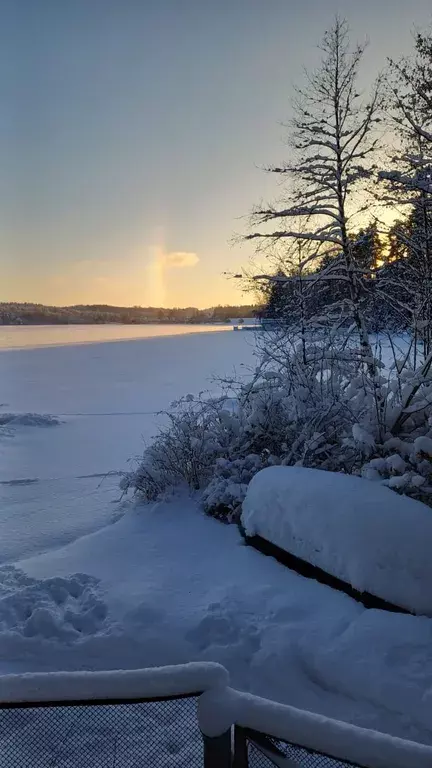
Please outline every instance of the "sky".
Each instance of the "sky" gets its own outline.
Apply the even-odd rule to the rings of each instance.
[[[255,203],[278,194],[274,178],[264,173],[261,166],[286,159],[282,122],[289,119],[293,84],[303,81],[303,67],[314,67],[319,59],[318,43],[336,13],[347,17],[355,40],[371,40],[362,67],[362,85],[368,86],[391,54],[394,58],[411,51],[413,29],[426,27],[432,22],[431,0],[265,0],[0,0],[0,275],[0,301],[31,301],[58,305],[82,303],[153,306],[202,306],[250,302],[251,296],[241,293],[238,281],[227,279],[223,272],[237,272],[252,256],[251,244],[232,246],[233,233],[246,230],[245,217]]]

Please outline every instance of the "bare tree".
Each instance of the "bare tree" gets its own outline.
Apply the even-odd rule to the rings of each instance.
[[[321,47],[324,55],[319,70],[307,75],[306,88],[298,89],[294,105],[295,116],[292,121],[289,142],[293,154],[292,159],[283,165],[266,169],[286,181],[284,198],[280,205],[257,206],[252,213],[252,232],[246,236],[247,240],[260,240],[260,249],[270,244],[282,244],[289,240],[306,241],[315,247],[309,250],[301,269],[310,268],[324,258],[328,260],[328,268],[320,270],[319,279],[344,283],[345,289],[341,314],[351,319],[358,335],[361,362],[372,377],[377,374],[362,306],[362,298],[364,291],[364,270],[357,266],[353,257],[353,242],[349,234],[354,225],[354,219],[368,210],[368,204],[360,193],[364,180],[370,176],[373,155],[377,147],[375,124],[379,119],[379,82],[374,88],[369,99],[365,104],[357,89],[358,70],[364,51],[364,46],[358,45],[351,51],[347,21],[337,18],[332,28],[325,34]],[[293,228],[291,222],[297,220],[304,222],[302,227]]]

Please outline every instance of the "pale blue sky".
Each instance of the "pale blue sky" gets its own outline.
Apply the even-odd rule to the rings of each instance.
[[[354,39],[371,38],[362,73],[363,84],[368,85],[390,54],[396,57],[410,50],[412,29],[428,25],[432,19],[430,0],[239,0],[1,0],[0,44],[0,264],[2,274],[0,300],[31,300],[49,303],[101,303],[200,306],[243,300],[234,282],[227,282],[221,273],[247,262],[251,247],[232,248],[228,240],[243,224],[236,219],[247,213],[254,202],[275,192],[274,182],[256,166],[283,159],[286,154],[280,122],[289,118],[292,84],[302,78],[302,67],[318,62],[317,44],[336,11],[348,17]]]

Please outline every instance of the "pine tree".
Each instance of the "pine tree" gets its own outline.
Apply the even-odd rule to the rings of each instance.
[[[351,238],[352,242],[352,248],[353,260],[357,268],[364,270],[364,276],[369,277],[375,270],[379,261],[382,257],[383,248],[380,239],[376,222],[360,230]]]
[[[282,321],[289,322],[290,308],[293,298],[292,282],[290,282],[290,278],[279,268],[271,281],[270,281],[267,301],[262,313],[262,317],[274,321]]]
[[[407,211],[406,217],[391,229],[391,254],[397,261],[385,271],[380,281],[382,293],[387,292],[390,299],[396,302],[402,315],[407,319],[415,338],[421,341],[425,360],[432,355],[432,37],[419,34],[416,39],[415,54],[413,58],[396,63],[391,61],[392,69],[389,86],[391,96],[389,112],[398,132],[401,148],[393,157],[392,168],[379,174],[387,186],[386,199],[390,205],[394,205]],[[398,280],[404,286],[398,286]]]

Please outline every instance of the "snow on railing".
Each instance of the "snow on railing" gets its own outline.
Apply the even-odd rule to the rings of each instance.
[[[0,711],[26,707],[57,707],[75,705],[80,706],[159,701],[198,696],[198,723],[204,740],[203,765],[207,768],[228,768],[231,764],[232,726],[244,738],[250,738],[253,744],[253,734],[263,734],[274,739],[301,747],[319,754],[367,768],[432,768],[432,747],[376,732],[268,700],[230,688],[228,671],[218,663],[197,663],[146,669],[93,672],[68,672],[32,673],[0,677]]]
[[[196,713],[196,701],[203,692],[229,686],[228,672],[219,664],[199,662],[158,668],[96,672],[60,672],[11,675],[0,677],[0,768],[54,765],[79,765],[83,768],[93,768],[96,749],[101,764],[131,766],[138,763],[144,768],[166,765],[188,764],[192,768],[231,768],[231,727],[221,736],[210,738],[199,731]],[[32,711],[38,707],[38,717]]]
[[[256,731],[279,740],[294,744],[336,759],[348,761],[364,768],[432,768],[432,747],[362,728],[346,723],[330,719],[322,715],[297,709],[288,705],[281,704],[246,693],[241,693],[229,688],[217,688],[204,693],[198,702],[198,718],[201,731],[209,737],[215,737],[225,732],[233,725]]]
[[[30,673],[0,676],[0,706],[27,703],[41,704],[67,703],[72,701],[87,702],[118,700],[130,701],[140,699],[152,699],[197,694],[222,686],[229,686],[229,676],[227,670],[219,664],[208,662],[195,662],[180,665],[131,670],[117,670],[97,672],[76,671],[70,672]]]

